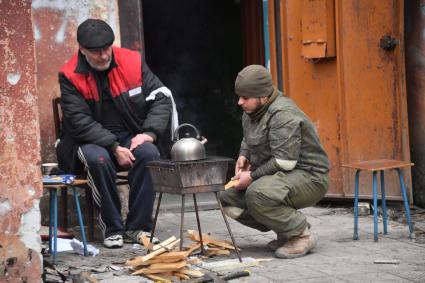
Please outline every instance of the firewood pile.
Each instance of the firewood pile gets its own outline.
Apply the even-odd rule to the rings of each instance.
[[[142,239],[144,247],[150,252],[145,255],[136,257],[127,261],[127,265],[133,270],[132,275],[142,275],[154,281],[176,281],[202,277],[205,274],[192,266],[201,264],[201,259],[194,257],[189,257],[194,253],[201,249],[201,244],[198,231],[188,230],[189,238],[195,242],[181,252],[178,248],[180,240],[173,236],[162,242],[154,246],[145,235]],[[204,251],[208,257],[219,255],[229,255],[231,250],[236,249],[230,242],[216,239],[203,233],[202,238],[204,245]]]

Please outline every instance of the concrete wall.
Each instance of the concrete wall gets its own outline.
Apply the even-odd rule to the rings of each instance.
[[[36,65],[34,55],[34,42],[32,28],[31,8],[30,1],[0,1],[0,57],[1,61],[0,70],[0,123],[1,127],[0,136],[0,282],[41,282],[41,243],[39,235],[40,222],[39,199],[42,193],[40,166],[40,148],[39,119],[37,109],[36,76]]]

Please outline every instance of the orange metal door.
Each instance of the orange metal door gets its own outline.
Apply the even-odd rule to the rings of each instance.
[[[325,148],[331,160],[331,184],[327,197],[352,198],[354,189],[354,172],[340,166],[345,163],[383,158],[392,159],[409,160],[409,151],[407,125],[406,94],[404,78],[403,21],[403,0],[385,1],[373,0],[287,0],[280,2],[280,39],[273,28],[270,37],[272,46],[278,39],[282,45],[282,56],[284,92],[296,101],[299,106],[309,115],[315,124]],[[329,46],[335,44],[336,48],[335,57],[325,55],[327,52],[317,52],[322,58],[306,58],[305,46],[306,29],[310,40]],[[400,199],[401,195],[396,175],[390,172],[386,174],[387,195],[389,199]],[[371,196],[371,177],[362,172],[360,195],[367,199]],[[334,17],[335,42],[332,41],[329,16]],[[325,4],[318,16],[306,14],[316,9]],[[277,1],[270,1],[269,11],[274,11]],[[410,171],[406,170],[407,182],[410,188]],[[320,36],[315,37],[311,30],[318,30]],[[275,61],[272,65],[272,73],[276,76]],[[274,23],[273,13],[269,21]],[[307,5],[316,5],[314,9]],[[387,40],[380,41],[387,35]]]
[[[404,77],[404,64],[403,5],[403,1],[399,0],[388,1],[368,0],[361,1],[340,1],[338,13],[341,28],[339,32],[341,37],[338,43],[343,60],[339,63],[341,88],[343,92],[344,122],[344,128],[347,137],[344,149],[346,162],[382,158],[409,160],[409,150],[407,124],[406,95]],[[397,197],[401,196],[395,173],[387,177],[388,196]],[[390,36],[399,42],[392,48],[380,43],[384,36]],[[352,194],[353,181],[351,173],[348,177],[350,186],[344,186],[344,193]],[[361,195],[370,195],[370,185],[360,190]],[[371,183],[370,178],[367,183],[363,182],[364,186]],[[410,173],[408,177],[410,185]]]

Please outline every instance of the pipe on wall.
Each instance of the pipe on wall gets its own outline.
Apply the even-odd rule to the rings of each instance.
[[[268,11],[268,0],[263,0],[263,7],[262,5],[263,11],[263,31],[264,37],[263,35],[264,46],[265,66],[267,68],[270,70],[270,55],[269,36],[269,30]]]

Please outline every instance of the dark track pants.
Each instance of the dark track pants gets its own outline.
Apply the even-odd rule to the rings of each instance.
[[[159,152],[156,146],[150,143],[145,143],[132,150],[136,160],[133,166],[128,172],[129,185],[130,189],[129,196],[129,212],[124,226],[121,216],[121,205],[116,185],[116,176],[117,170],[121,171],[114,157],[105,148],[92,144],[86,144],[79,147],[79,158],[85,165],[90,186],[92,190],[94,200],[100,209],[100,215],[99,220],[102,231],[105,238],[113,235],[122,234],[126,230],[139,230],[150,231],[152,227],[152,214],[155,196],[151,179],[146,163],[153,160],[158,160],[160,156]],[[120,136],[120,145],[129,148],[133,136],[127,133]]]

